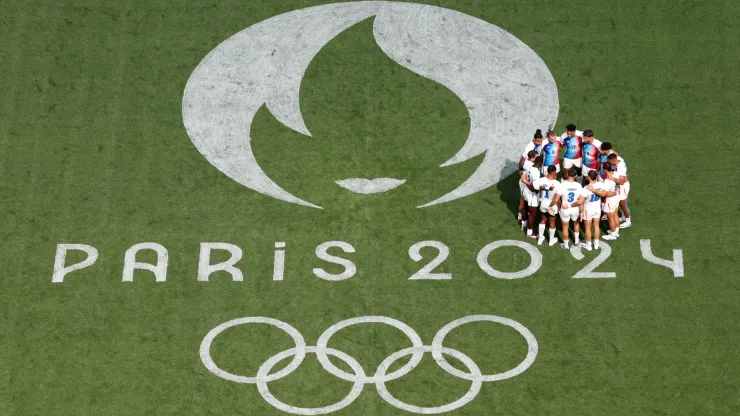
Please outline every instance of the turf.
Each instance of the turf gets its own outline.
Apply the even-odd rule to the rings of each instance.
[[[456,414],[647,415],[740,415],[740,342],[737,244],[740,191],[736,180],[735,137],[740,128],[740,31],[738,7],[731,1],[430,1],[491,22],[514,34],[542,56],[558,83],[561,108],[557,130],[572,122],[613,143],[629,164],[634,227],[613,244],[613,254],[598,270],[618,273],[611,281],[570,279],[585,263],[556,248],[542,248],[544,266],[532,277],[510,281],[489,277],[476,265],[477,252],[490,241],[522,238],[511,214],[518,195],[515,177],[465,199],[421,210],[413,208],[454,188],[476,168],[478,159],[446,169],[438,167],[464,144],[469,122],[464,106],[453,93],[394,64],[375,45],[368,20],[332,40],[310,66],[301,90],[301,106],[313,139],[291,132],[263,110],[255,120],[255,151],[266,172],[285,188],[326,208],[319,210],[283,203],[247,189],[215,170],[193,147],[182,125],[181,102],[184,85],[198,62],[214,47],[237,31],[272,16],[318,3],[313,1],[40,2],[3,1],[0,19],[0,355],[0,415],[284,414],[265,403],[254,386],[226,382],[205,370],[197,351],[206,332],[224,321],[243,316],[272,316],[294,325],[312,346],[322,331],[341,319],[363,315],[388,315],[410,324],[427,344],[442,325],[468,314],[495,314],[520,321],[536,335],[541,350],[532,368],[512,379],[484,385],[478,397]],[[523,339],[494,325],[472,324],[452,334],[448,343],[474,358],[485,372],[507,369],[523,357]],[[280,332],[250,327],[226,334],[213,345],[220,365],[252,375],[266,358],[292,345]],[[296,373],[269,386],[279,399],[297,406],[323,406],[341,399],[351,385],[327,374],[311,356]],[[416,405],[435,406],[459,398],[470,384],[442,372],[428,356],[416,371],[388,385],[393,395]],[[389,354],[408,345],[400,333],[377,325],[348,329],[331,342],[372,370]],[[208,283],[196,282],[199,242],[230,242],[244,249],[244,282],[231,282],[227,274],[213,275]],[[168,282],[157,284],[149,272],[138,271],[134,283],[121,283],[124,253],[132,244],[155,241],[169,249]],[[315,246],[330,239],[352,243],[358,274],[343,282],[326,282],[312,275],[314,266],[338,271],[314,257]],[[437,271],[452,272],[452,281],[407,281],[421,266],[407,256],[409,246],[425,239],[447,243],[451,254]],[[55,250],[58,243],[86,243],[101,251],[97,265],[69,275],[63,284],[50,283]],[[408,178],[408,185],[388,195],[352,196],[333,183],[340,178],[378,175]],[[666,258],[675,247],[684,251],[686,276],[676,280],[668,269],[645,262],[640,254],[639,239],[651,239],[655,253]],[[400,415],[368,386],[355,403],[336,414]],[[490,264],[507,272],[527,265],[523,251],[507,247],[491,254]],[[273,242],[287,241],[285,281],[272,282]]]

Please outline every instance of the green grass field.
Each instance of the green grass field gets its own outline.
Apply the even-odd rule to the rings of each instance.
[[[484,384],[476,398],[453,415],[740,415],[740,263],[737,259],[740,209],[735,142],[740,131],[740,9],[735,1],[466,1],[427,1],[476,17],[507,30],[539,54],[556,79],[560,101],[557,132],[572,122],[614,145],[630,166],[632,227],[611,245],[613,253],[597,270],[616,272],[616,279],[571,279],[587,263],[556,247],[541,246],[543,266],[535,275],[516,280],[493,279],[478,267],[475,256],[488,242],[524,239],[513,219],[519,194],[515,175],[473,196],[424,209],[414,208],[455,188],[476,170],[480,157],[452,167],[440,168],[465,142],[470,124],[465,105],[450,91],[395,64],[374,43],[371,19],[354,26],[329,43],[310,65],[301,87],[301,107],[312,139],[291,131],[262,108],[252,125],[254,151],[265,172],[285,189],[322,206],[323,211],[286,203],[247,189],[215,169],[194,147],[183,126],[181,106],[185,84],[198,63],[217,45],[245,27],[289,11],[321,3],[313,0],[122,2],[0,1],[0,411],[4,415],[286,415],[262,399],[256,386],[227,381],[206,370],[198,354],[201,341],[212,328],[231,319],[252,316],[272,317],[293,325],[312,346],[323,331],[343,319],[367,315],[391,316],[410,325],[427,345],[444,324],[468,315],[497,315],[518,321],[535,334],[540,352],[529,370],[507,380]],[[485,373],[507,371],[525,357],[526,341],[510,328],[475,322],[453,332],[444,343],[470,356]],[[219,367],[251,377],[267,358],[294,346],[286,334],[264,326],[240,326],[214,340],[212,353]],[[296,407],[320,407],[340,401],[353,385],[324,371],[312,353],[292,375],[268,384],[275,397]],[[462,398],[471,382],[446,374],[427,353],[416,370],[387,384],[393,396],[418,406],[437,406]],[[329,345],[353,356],[369,374],[391,353],[411,345],[398,330],[378,324],[343,329]],[[243,283],[222,272],[197,282],[200,242],[227,242],[243,248]],[[158,242],[170,251],[166,283],[156,283],[151,272],[138,270],[133,283],[121,282],[126,249],[141,242]],[[61,285],[51,281],[57,243],[86,243],[100,250],[95,265],[69,274]],[[355,262],[358,274],[339,283],[320,280],[311,270],[320,267],[337,274],[343,269],[316,258],[315,246],[334,239],[351,243],[356,253],[338,254]],[[408,281],[436,252],[428,248],[419,264],[408,256],[410,245],[434,239],[450,247],[449,258],[436,271],[453,273],[447,281]],[[407,177],[407,185],[387,194],[360,196],[336,186],[335,180],[363,176]],[[409,415],[382,400],[370,384],[354,402],[335,415]],[[643,260],[639,240],[650,239],[656,256],[669,259],[672,249],[683,249],[685,278],[674,278],[670,270]],[[529,263],[524,250],[506,247],[492,252],[488,262],[501,271],[519,271]],[[285,280],[272,281],[274,242],[286,241]],[[153,252],[141,252],[138,261],[155,261]],[[71,252],[68,263],[83,259]]]

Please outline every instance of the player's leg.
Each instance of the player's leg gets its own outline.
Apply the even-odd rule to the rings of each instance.
[[[585,249],[588,251],[592,251],[591,240],[592,234],[591,229],[593,220],[589,219],[589,217],[587,213],[584,219],[584,225],[585,243],[583,247]]]
[[[525,199],[523,193],[520,197],[519,204],[517,220],[517,222],[522,222],[524,217],[525,206]]]
[[[560,214],[561,221],[562,225],[562,236],[563,242],[560,246],[568,250],[569,246],[569,232],[570,218],[570,214],[568,209],[561,209]]]
[[[538,208],[537,205],[533,206],[530,205],[528,208],[528,222],[527,233],[526,237],[529,238],[537,238],[537,237],[533,232],[534,225]]]
[[[549,216],[549,246],[554,246],[557,242],[557,240],[555,236],[556,232],[556,224],[557,216],[558,215],[554,214]]]
[[[594,249],[599,249],[600,236],[601,232],[600,225],[600,221],[599,221],[601,214],[600,210],[596,211],[594,216],[593,217],[593,225],[594,229],[593,236],[593,245]]]
[[[623,228],[627,228],[631,227],[631,215],[628,204],[628,197],[630,189],[630,184],[628,182],[620,186],[620,207],[623,213],[622,217],[623,219],[622,224],[618,227]]]
[[[579,210],[574,210],[575,213],[571,216],[572,221],[574,230],[574,244],[576,247],[580,245],[580,227]]]
[[[545,236],[545,231],[546,225],[548,218],[547,213],[545,208],[544,212],[541,208],[540,213],[541,217],[538,229],[538,245],[542,245],[546,237]]]

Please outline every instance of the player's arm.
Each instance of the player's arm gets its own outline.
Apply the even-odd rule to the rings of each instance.
[[[551,202],[550,207],[555,207],[559,206],[560,200],[560,194],[556,194],[553,198]]]
[[[585,195],[581,195],[578,200],[578,204],[580,207],[580,217],[582,220],[585,216],[585,203],[586,197]]]
[[[521,182],[528,186],[530,189],[531,187],[531,182],[529,182],[527,173],[526,172],[522,172],[520,176],[520,178]]]
[[[520,173],[522,170],[523,172],[523,166],[526,159],[524,155],[520,158],[520,160],[518,165]]]
[[[615,178],[614,180],[618,185],[622,185],[628,181],[629,181],[628,175],[620,175],[619,178]]]

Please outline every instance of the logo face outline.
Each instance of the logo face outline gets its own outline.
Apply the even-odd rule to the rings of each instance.
[[[315,208],[322,208],[295,196],[275,183],[259,166],[251,147],[251,124],[258,110],[263,106],[280,122],[294,131],[310,137],[311,133],[305,125],[298,100],[301,82],[308,66],[324,45],[356,23],[374,16],[373,35],[378,46],[393,61],[415,73],[445,86],[462,100],[470,114],[471,126],[467,141],[461,149],[440,167],[457,164],[483,154],[482,162],[468,179],[452,191],[419,207],[426,207],[462,198],[488,188],[515,171],[521,150],[536,129],[554,125],[559,109],[557,87],[551,73],[538,55],[516,37],[492,24],[453,10],[420,4],[385,1],[361,1],[330,4],[301,9],[275,16],[244,29],[214,48],[198,65],[187,82],[182,103],[183,122],[191,140],[201,154],[217,169],[246,187],[273,198]],[[360,193],[384,192],[402,184],[403,180],[382,183],[376,179],[336,180],[341,187]]]
[[[238,318],[222,323],[208,332],[201,343],[199,353],[203,364],[212,373],[225,380],[246,384],[256,384],[259,392],[266,401],[274,407],[288,413],[306,415],[328,414],[343,409],[359,397],[366,384],[374,384],[381,398],[392,406],[412,413],[427,414],[445,413],[462,407],[471,402],[478,394],[484,382],[494,382],[514,377],[524,372],[534,363],[539,351],[538,343],[531,331],[517,321],[494,315],[470,315],[450,322],[438,331],[430,345],[424,345],[418,334],[406,324],[396,319],[384,316],[363,316],[343,320],[331,326],[321,334],[315,346],[307,346],[301,333],[289,324],[273,318],[261,317]],[[211,344],[221,333],[235,326],[255,323],[271,325],[286,332],[294,341],[296,346],[276,354],[266,360],[259,368],[255,377],[242,376],[230,373],[218,367],[211,355]],[[452,330],[471,322],[490,322],[502,324],[517,331],[527,341],[527,354],[520,364],[505,372],[494,374],[483,374],[475,361],[461,351],[443,346],[444,339]],[[287,376],[298,368],[309,352],[315,354],[324,370],[339,378],[354,383],[351,391],[340,402],[317,408],[302,408],[286,404],[275,397],[269,390],[268,383]],[[390,394],[385,383],[400,378],[414,370],[426,352],[431,353],[438,365],[450,375],[472,382],[466,395],[450,403],[434,407],[420,407],[403,402]],[[402,349],[386,357],[377,368],[373,376],[367,376],[359,362],[347,353],[327,346],[332,336],[342,329],[351,325],[376,323],[388,325],[400,330],[412,342],[412,347]],[[466,373],[449,364],[443,355],[450,355],[463,363],[470,372]],[[343,361],[352,369],[353,373],[348,373],[335,366],[329,359],[329,354]],[[388,369],[398,360],[408,355],[412,356],[408,363],[389,374]],[[273,374],[269,372],[274,366],[289,357],[294,357],[288,366]]]

